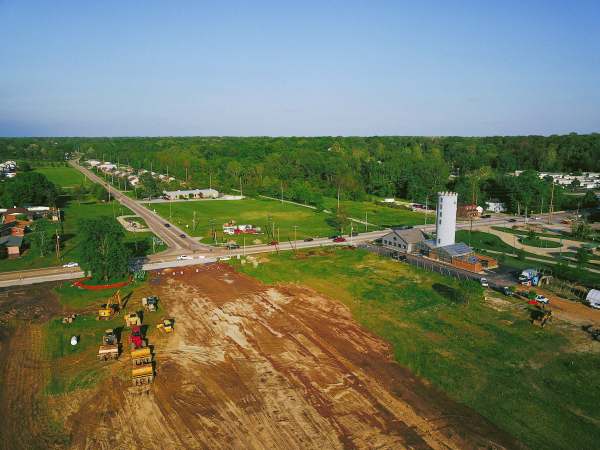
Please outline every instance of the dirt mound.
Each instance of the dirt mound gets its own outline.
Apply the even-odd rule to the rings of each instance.
[[[36,323],[43,323],[53,317],[60,315],[62,310],[62,305],[56,300],[57,296],[50,291],[60,284],[56,282],[31,285],[0,289],[0,324],[15,320]]]
[[[175,333],[160,336],[153,341],[156,366],[156,381],[149,387],[130,387],[130,381],[114,376],[105,380],[95,396],[67,421],[72,437],[72,449],[126,448],[181,449],[204,448],[295,449],[308,448],[411,448],[415,449],[480,448],[520,448],[519,443],[479,414],[454,401],[407,370],[391,361],[391,345],[355,322],[343,304],[303,286],[266,286],[223,265],[216,265],[199,272],[186,267],[183,275],[170,276],[153,288],[170,317],[175,318]]]

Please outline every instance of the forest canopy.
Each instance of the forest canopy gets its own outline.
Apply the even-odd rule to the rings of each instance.
[[[523,203],[540,207],[549,203],[552,191],[552,181],[540,180],[534,172],[528,172],[523,178],[506,175],[517,170],[564,172],[600,172],[600,135],[596,133],[587,135],[572,134],[561,136],[427,137],[376,136],[372,137],[252,137],[76,138],[40,139],[36,138],[0,139],[0,158],[26,160],[35,168],[36,161],[63,161],[74,152],[81,152],[85,157],[131,165],[135,169],[144,169],[169,174],[184,182],[190,188],[212,187],[225,192],[242,187],[245,195],[254,196],[260,194],[281,197],[282,191],[285,198],[314,204],[321,195],[336,196],[339,188],[341,199],[364,200],[367,195],[403,198],[420,202],[434,198],[439,190],[452,189],[459,192],[459,201],[469,202],[474,198],[481,205],[490,197],[497,197],[516,209]],[[554,203],[568,202],[557,188]],[[459,176],[450,180],[451,172]]]

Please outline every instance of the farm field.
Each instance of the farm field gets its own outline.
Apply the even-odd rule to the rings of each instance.
[[[215,219],[214,224],[219,241],[225,236],[228,241],[236,241],[240,244],[244,237],[234,236],[227,236],[222,233],[222,224],[230,220],[235,220],[237,224],[251,224],[262,228],[263,232],[267,230],[269,221],[267,217],[271,216],[271,228],[275,224],[275,238],[277,238],[277,231],[279,227],[279,241],[294,240],[294,225],[298,225],[297,234],[298,240],[307,237],[326,237],[340,232],[328,223],[332,216],[326,213],[319,213],[312,209],[287,203],[282,204],[273,200],[259,199],[246,199],[244,200],[222,200],[152,203],[150,209],[155,210],[162,217],[169,221],[169,214],[170,208],[172,213],[171,222],[190,235],[203,237],[205,242],[210,238],[211,226],[209,219]],[[254,237],[246,234],[246,244],[250,245],[252,240],[259,239],[264,243],[272,238],[265,234]],[[196,213],[196,230],[192,231],[194,210]]]
[[[40,167],[33,167],[34,171],[44,174],[51,182],[59,186],[66,187],[73,187],[78,184],[83,184],[85,177],[81,172],[70,166],[66,167],[60,167],[42,166]],[[89,180],[85,181],[89,184]]]
[[[345,305],[304,285],[265,285],[225,264],[186,268],[178,273],[150,274],[160,281],[122,290],[128,296],[125,310],[141,307],[140,298],[152,294],[160,296],[158,312],[144,315],[145,330],[153,356],[156,379],[150,386],[131,387],[131,364],[122,315],[108,322],[92,320],[100,303],[114,292],[83,293],[67,286],[49,292],[20,292],[0,299],[0,308],[26,308],[34,297],[46,315],[28,320],[16,313],[0,342],[0,351],[6,358],[0,369],[0,396],[8,413],[0,416],[0,447],[5,448],[65,448],[80,449],[121,448],[290,448],[429,448],[434,449],[521,448],[515,439],[476,412],[456,402],[408,370],[390,361],[392,345],[356,323]],[[124,348],[118,360],[100,364],[95,357],[104,328],[115,328]],[[162,335],[155,326],[163,316],[175,318],[175,333]],[[63,313],[78,312],[75,321],[69,325],[48,317],[62,309]],[[69,342],[72,335],[81,337],[77,346],[71,346]],[[23,364],[25,357],[37,362]]]
[[[525,302],[489,292],[487,302],[466,307],[454,305],[447,297],[453,282],[450,278],[360,251],[338,251],[331,255],[294,259],[291,253],[282,253],[280,257],[269,256],[270,262],[254,268],[250,265],[238,266],[240,270],[267,283],[300,283],[339,300],[350,308],[353,318],[367,329],[382,337],[393,345],[394,360],[414,371],[458,401],[470,406],[516,437],[528,447],[538,449],[554,448],[565,449],[594,447],[600,435],[600,416],[597,405],[600,400],[600,390],[595,382],[600,372],[600,345],[579,329],[580,323],[569,322],[567,313],[557,310],[555,323],[543,329],[531,325]]]
[[[375,230],[380,229],[383,227],[423,225],[425,222],[425,214],[403,209],[397,209],[365,202],[345,201],[340,201],[340,205],[346,206],[353,218],[364,222],[368,217],[368,223],[376,226]],[[325,210],[334,211],[337,209],[337,199],[325,197]],[[435,224],[435,211],[430,211],[426,222],[429,224]],[[365,229],[364,225],[358,225],[361,232]],[[369,226],[369,230],[373,231],[374,229]]]

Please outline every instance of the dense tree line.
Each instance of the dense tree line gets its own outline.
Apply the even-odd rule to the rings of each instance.
[[[468,202],[474,197],[480,205],[488,198],[497,197],[507,202],[511,210],[516,211],[525,206],[541,209],[550,202],[552,195],[552,181],[536,179],[535,171],[573,172],[578,171],[600,171],[600,134],[578,135],[573,133],[565,136],[467,137],[300,137],[278,138],[261,137],[245,138],[222,137],[158,138],[106,138],[0,139],[0,154],[3,159],[58,160],[77,149],[87,157],[128,164],[135,168],[170,174],[183,181],[186,187],[195,188],[213,187],[225,192],[242,187],[245,195],[267,195],[315,204],[322,202],[322,195],[336,196],[339,188],[341,199],[363,200],[369,195],[406,198],[421,202],[434,199],[439,190],[452,189],[459,192],[459,201]],[[559,207],[575,207],[580,200],[564,196],[561,188],[555,188],[553,203]],[[518,178],[506,175],[516,169],[529,171]],[[449,180],[451,171],[459,177]],[[180,187],[175,182],[171,189]]]
[[[42,174],[38,172],[27,172],[23,173],[17,173],[16,177],[4,179],[0,184],[0,205],[4,208],[8,208],[28,206],[56,206],[61,188],[52,183]]]

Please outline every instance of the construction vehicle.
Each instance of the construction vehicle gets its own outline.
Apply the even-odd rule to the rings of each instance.
[[[540,327],[544,328],[547,324],[552,322],[553,320],[554,315],[552,311],[550,310],[542,310],[540,311],[535,311],[535,315],[533,318],[533,324]]]
[[[148,298],[142,298],[142,303],[145,310],[145,311],[149,312],[153,312],[157,310],[158,298],[159,297],[152,296]]]
[[[174,330],[173,329],[172,319],[167,319],[162,322],[164,323],[159,324],[156,326],[161,332],[166,333],[170,333]]]
[[[121,292],[119,289],[113,296],[109,298],[106,304],[102,305],[96,318],[96,320],[104,319],[105,320],[110,320],[118,315],[123,306],[121,296]],[[117,303],[113,303],[113,300],[119,302]]]
[[[130,345],[131,349],[138,348],[146,347],[146,340],[142,337],[141,330],[139,326],[135,326],[132,328],[132,332],[129,337]]]
[[[119,349],[117,339],[113,329],[107,329],[103,338],[103,344],[100,348],[97,356],[99,361],[104,362],[109,359],[116,360],[118,359],[118,355]]]
[[[222,226],[223,228],[230,227],[235,227],[236,225],[236,221],[234,220],[229,220],[228,222],[223,224]]]
[[[144,365],[136,366],[132,367],[132,381],[134,386],[138,386],[146,384],[152,383],[154,379],[154,374],[152,364],[142,364]]]
[[[149,347],[144,347],[140,348],[136,348],[131,350],[132,365],[134,368],[146,364],[150,364],[152,360],[152,356]]]
[[[62,318],[62,323],[72,323],[74,320],[76,316],[76,314],[73,314]]]
[[[141,326],[142,322],[140,315],[136,312],[132,312],[134,313],[126,314],[124,317],[126,327]]]

